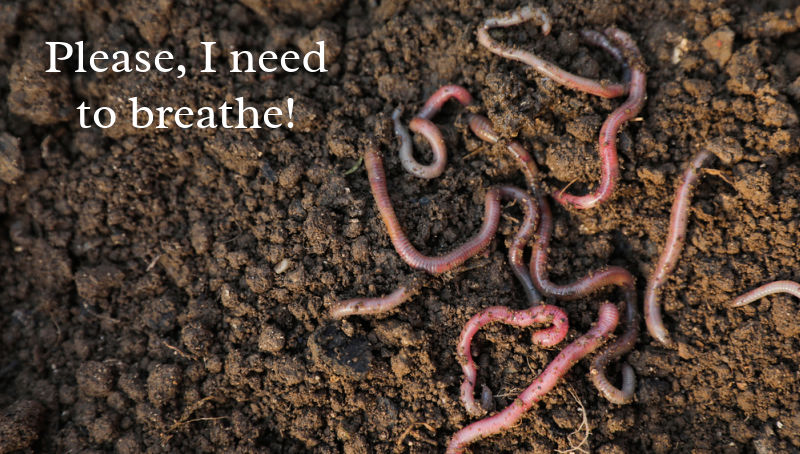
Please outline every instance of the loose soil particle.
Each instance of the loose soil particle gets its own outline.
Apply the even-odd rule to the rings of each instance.
[[[336,299],[388,293],[413,274],[392,249],[371,197],[363,168],[347,174],[370,143],[385,151],[391,197],[413,243],[428,254],[449,250],[479,228],[485,190],[495,183],[525,184],[500,147],[488,147],[469,134],[461,108],[448,106],[437,116],[451,155],[444,176],[425,183],[406,174],[399,165],[390,114],[400,104],[409,116],[443,83],[464,84],[504,138],[515,137],[529,147],[543,171],[548,190],[587,191],[599,178],[594,140],[600,123],[622,101],[598,99],[559,87],[516,62],[502,60],[478,47],[473,32],[484,17],[518,6],[518,1],[321,0],[216,2],[211,0],[136,1],[8,0],[0,9],[0,452],[26,452],[441,452],[451,434],[471,421],[458,400],[461,373],[453,351],[462,325],[482,308],[498,304],[521,307],[524,298],[506,261],[506,239],[518,225],[505,218],[490,250],[458,272],[426,280],[418,295],[391,315],[333,322],[325,314]],[[778,295],[733,311],[724,305],[737,294],[773,279],[800,279],[800,155],[800,9],[794,1],[687,0],[626,2],[545,0],[554,20],[552,35],[543,38],[533,25],[492,32],[498,39],[525,47],[580,75],[617,80],[621,72],[614,61],[577,39],[579,29],[617,26],[634,36],[648,64],[648,99],[639,121],[627,123],[620,135],[621,182],[615,198],[597,209],[572,213],[556,207],[550,271],[554,282],[567,282],[606,264],[624,265],[636,275],[640,292],[663,243],[676,178],[687,159],[704,144],[726,150],[731,162],[705,175],[693,200],[685,250],[662,295],[666,325],[680,346],[667,351],[644,335],[628,359],[639,377],[635,403],[621,408],[604,401],[590,385],[585,360],[512,431],[472,445],[473,452],[547,452],[568,447],[581,416],[569,389],[582,401],[592,431],[587,444],[596,452],[800,452],[800,344],[797,301]],[[131,95],[150,105],[216,106],[239,96],[264,107],[295,97],[295,129],[240,131],[134,129],[123,114],[109,130],[79,128],[76,104],[122,106]],[[183,80],[160,74],[44,73],[47,40],[85,41],[87,48],[171,50],[190,70]],[[494,325],[477,337],[482,379],[494,389],[496,409],[508,405],[557,352],[531,347],[529,333]],[[201,41],[217,41],[224,50],[309,49],[324,38],[328,50],[327,73],[200,74]],[[588,329],[603,295],[567,304],[573,338]]]

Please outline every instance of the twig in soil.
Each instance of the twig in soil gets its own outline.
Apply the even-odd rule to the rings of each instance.
[[[576,429],[567,436],[567,440],[570,444],[570,448],[565,450],[556,449],[555,451],[561,454],[575,453],[586,454],[590,453],[588,446],[588,440],[591,433],[585,408],[582,402],[572,388],[567,389],[579,406],[579,412],[582,418],[581,423],[577,429]],[[583,433],[583,437],[577,441],[573,441],[574,437],[579,436],[582,431]]]
[[[566,335],[568,330],[568,321],[566,313],[556,306],[540,305],[524,310],[514,311],[504,306],[496,306],[488,308],[472,317],[462,329],[457,349],[458,360],[462,367],[464,378],[461,388],[461,399],[468,413],[474,416],[481,416],[487,412],[486,401],[491,401],[491,394],[483,399],[481,404],[476,402],[474,396],[474,390],[477,378],[477,368],[473,360],[471,352],[471,343],[474,336],[484,325],[497,321],[519,327],[525,327],[535,324],[551,325],[550,327],[541,329],[532,334],[532,343],[546,347],[557,345]]]
[[[782,281],[776,281],[765,284],[755,289],[745,293],[736,298],[730,303],[729,307],[741,307],[749,304],[766,296],[779,293],[783,293],[790,294],[800,299],[800,284],[793,281],[784,280]]]
[[[161,434],[162,442],[162,447],[166,445],[180,427],[199,421],[213,421],[217,420],[228,419],[228,416],[212,417],[205,417],[189,419],[190,416],[207,402],[210,400],[216,399],[216,396],[208,396],[190,405],[184,410],[181,417],[170,426],[165,433]]]
[[[188,354],[184,352],[178,348],[168,343],[164,340],[162,340],[162,344],[168,348],[174,351],[179,355],[184,358],[192,361],[196,361],[198,358],[195,356]]]
[[[668,235],[661,255],[648,281],[644,299],[644,308],[645,320],[649,333],[662,344],[669,347],[675,346],[663,324],[658,297],[658,292],[674,269],[678,261],[685,239],[688,220],[688,211],[691,201],[693,189],[699,177],[699,170],[710,162],[714,155],[706,150],[702,150],[692,159],[682,176],[672,206]]]
[[[619,316],[617,308],[612,304],[606,302],[601,305],[597,322],[587,333],[581,336],[564,348],[536,379],[505,409],[494,415],[475,422],[462,429],[454,435],[449,444],[447,450],[448,454],[463,453],[467,445],[479,439],[487,437],[508,429],[518,423],[523,414],[528,411],[533,404],[537,402],[557,384],[567,371],[582,358],[598,348],[602,343],[614,330],[618,322]]]
[[[430,424],[423,422],[412,422],[404,431],[396,442],[394,451],[399,452],[400,448],[407,437],[410,435],[414,436],[415,439],[420,440],[429,444],[437,444],[433,441],[425,437],[417,436],[415,432],[416,427],[421,426],[428,430],[430,433],[435,435],[436,431]]]
[[[623,384],[622,389],[616,388],[606,377],[605,371],[609,362],[629,352],[638,340],[640,323],[636,298],[635,281],[633,275],[624,268],[612,266],[597,270],[570,284],[558,285],[549,280],[547,269],[548,252],[553,227],[552,214],[548,202],[541,193],[538,198],[540,213],[540,221],[530,260],[530,274],[537,289],[544,295],[563,300],[572,300],[587,296],[600,289],[611,285],[619,287],[625,296],[618,309],[625,314],[625,333],[606,348],[593,360],[590,372],[590,376],[596,388],[610,403],[623,404],[632,402],[635,389],[635,375],[633,369],[627,364],[622,365]]]

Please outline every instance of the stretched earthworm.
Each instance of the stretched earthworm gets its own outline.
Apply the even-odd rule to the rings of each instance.
[[[404,283],[389,295],[383,297],[367,298],[357,298],[336,302],[330,310],[330,316],[333,318],[342,318],[353,315],[372,315],[385,313],[390,311],[405,302],[417,293],[422,285],[422,280],[417,276],[413,276]]]
[[[536,345],[547,347],[556,345],[566,336],[568,329],[568,321],[567,314],[559,307],[547,305],[542,305],[529,308],[525,310],[515,311],[503,306],[490,307],[473,316],[462,329],[457,349],[459,362],[462,367],[464,378],[461,388],[461,399],[468,413],[473,416],[482,416],[488,409],[484,401],[480,404],[475,401],[474,392],[477,376],[477,368],[473,360],[471,352],[471,343],[474,336],[484,325],[497,321],[519,327],[525,327],[535,324],[550,324],[550,327],[541,329],[532,334],[532,342]],[[486,386],[483,393],[482,400],[486,398],[491,399],[491,393]]]
[[[546,36],[550,31],[550,17],[544,9],[527,6],[503,16],[486,19],[477,32],[478,42],[491,52],[502,57],[521,62],[528,65],[544,76],[553,80],[557,83],[566,87],[600,96],[606,98],[613,98],[625,94],[629,87],[625,84],[598,81],[573,74],[548,61],[542,59],[532,52],[519,49],[497,42],[489,34],[490,29],[498,27],[509,27],[536,19],[542,24],[542,33]],[[590,37],[589,42],[598,45],[612,54],[616,58],[620,51],[613,51],[614,47],[609,45],[599,44]]]
[[[619,168],[616,142],[618,133],[621,126],[639,113],[646,99],[646,80],[643,61],[634,41],[626,32],[613,28],[608,28],[605,33],[610,38],[619,44],[622,49],[627,52],[631,59],[629,65],[631,72],[630,88],[627,100],[610,114],[601,127],[599,153],[601,160],[601,181],[592,193],[582,196],[577,196],[558,191],[553,194],[554,199],[561,204],[579,209],[588,209],[606,201],[611,197],[619,178]]]
[[[420,111],[418,115],[411,120],[409,127],[413,132],[421,133],[431,145],[433,156],[432,164],[424,165],[419,163],[413,156],[413,145],[410,134],[401,121],[402,109],[398,107],[393,113],[392,118],[395,132],[400,142],[399,158],[406,171],[420,178],[429,179],[435,178],[441,175],[446,167],[447,159],[447,153],[444,140],[438,127],[434,124],[430,120],[449,99],[456,98],[462,105],[467,106],[472,102],[472,98],[468,91],[459,85],[445,85],[437,90],[428,100]]]
[[[704,150],[693,157],[683,174],[676,192],[671,211],[669,229],[663,250],[647,284],[644,299],[644,308],[645,320],[649,333],[657,340],[666,346],[673,346],[672,342],[662,320],[658,298],[658,292],[660,288],[666,281],[670,273],[674,270],[684,244],[688,219],[688,211],[694,186],[699,177],[699,170],[710,162],[714,155],[708,151]]]
[[[564,348],[536,379],[515,399],[513,403],[499,413],[475,422],[457,432],[451,439],[446,452],[450,454],[463,453],[467,445],[479,439],[493,435],[516,425],[523,414],[553,388],[569,369],[581,359],[598,348],[602,343],[614,330],[620,317],[617,309],[613,304],[605,302],[599,308],[598,322],[586,333]]]
[[[537,289],[544,295],[563,300],[572,300],[586,296],[601,288],[611,285],[620,287],[624,297],[620,310],[624,311],[626,328],[625,333],[600,353],[593,361],[590,375],[595,386],[606,399],[617,404],[629,403],[633,398],[635,387],[635,376],[632,368],[627,364],[622,365],[623,385],[621,390],[613,386],[606,377],[605,370],[609,362],[620,357],[632,349],[639,337],[639,318],[636,297],[635,280],[631,273],[622,267],[611,266],[590,273],[585,277],[570,284],[558,285],[549,280],[547,269],[548,250],[553,228],[552,214],[548,202],[541,193],[538,197],[540,215],[536,241],[533,247],[530,263],[530,274]]]
[[[765,284],[755,289],[745,293],[736,298],[730,303],[730,307],[739,307],[747,305],[766,296],[778,293],[785,293],[790,294],[800,299],[800,284],[792,281],[784,280],[782,281],[776,281]]]

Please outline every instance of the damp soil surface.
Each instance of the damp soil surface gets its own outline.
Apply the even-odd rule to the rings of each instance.
[[[474,33],[483,18],[520,6],[517,1],[317,0],[274,1],[148,0],[6,0],[0,10],[0,452],[312,452],[333,453],[442,452],[450,436],[471,421],[458,398],[462,377],[454,346],[464,322],[488,305],[525,306],[525,297],[506,260],[508,241],[523,217],[519,207],[508,207],[490,249],[455,271],[438,277],[415,275],[393,249],[372,198],[360,156],[372,145],[384,151],[391,197],[413,244],[429,255],[448,251],[480,228],[485,190],[495,184],[525,185],[522,175],[500,146],[490,147],[470,135],[462,107],[450,103],[437,117],[451,156],[443,176],[426,182],[405,174],[398,161],[390,113],[403,105],[405,122],[441,84],[460,83],[476,97],[473,110],[487,115],[503,138],[520,140],[536,157],[546,190],[589,191],[600,177],[595,144],[601,122],[623,101],[602,99],[563,88],[518,63],[501,59],[478,46]],[[647,104],[619,135],[621,181],[612,201],[581,213],[556,207],[550,269],[552,280],[566,283],[608,264],[624,266],[636,276],[639,295],[665,241],[672,195],[685,162],[702,147],[717,147],[732,158],[705,171],[692,202],[686,244],[678,266],[661,293],[665,322],[678,346],[665,349],[645,333],[627,358],[638,378],[635,403],[611,405],[591,386],[585,359],[511,430],[470,446],[473,452],[798,452],[800,448],[800,333],[797,300],[778,295],[732,311],[725,306],[734,296],[773,279],[800,279],[800,126],[800,12],[795,1],[546,1],[554,31],[545,38],[533,24],[491,32],[496,39],[521,46],[584,76],[618,80],[622,72],[614,59],[580,41],[578,30],[616,26],[632,34],[647,63]],[[239,96],[262,109],[295,98],[294,129],[135,129],[122,114],[113,128],[80,128],[77,105],[123,107],[132,95],[151,106],[216,106]],[[531,346],[530,331],[492,324],[476,337],[480,379],[493,389],[495,409],[506,407],[559,351]],[[84,41],[87,49],[170,51],[190,69],[184,78],[158,73],[45,73],[47,41]],[[323,39],[328,72],[229,74],[224,54],[230,50],[314,50]],[[412,277],[423,284],[413,299],[387,316],[329,320],[328,310],[337,299],[386,294]],[[620,298],[610,291],[562,305],[570,316],[570,341],[590,328],[602,300]],[[217,73],[200,73],[203,40],[218,42]],[[427,159],[424,143],[415,143],[421,160]]]

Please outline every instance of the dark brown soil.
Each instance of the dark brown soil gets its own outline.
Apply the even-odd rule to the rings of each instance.
[[[347,174],[371,140],[385,150],[392,198],[414,244],[429,253],[448,250],[478,229],[486,187],[499,183],[523,184],[522,176],[499,148],[486,147],[467,132],[461,107],[448,106],[439,117],[452,157],[443,177],[424,183],[400,169],[390,115],[399,104],[411,113],[441,84],[462,83],[504,136],[519,138],[532,150],[552,191],[577,178],[571,190],[586,191],[599,176],[594,144],[600,122],[620,103],[564,90],[516,62],[502,60],[477,46],[474,33],[482,18],[518,6],[518,1],[317,0],[216,2],[211,0],[4,0],[0,10],[0,453],[21,452],[441,452],[452,434],[471,420],[457,398],[461,375],[454,351],[459,331],[468,318],[489,305],[524,306],[524,297],[506,261],[506,240],[496,240],[487,254],[469,261],[461,271],[425,280],[421,292],[401,309],[384,318],[358,317],[335,323],[325,316],[336,299],[387,293],[413,274],[394,252],[371,197],[363,168]],[[617,25],[636,38],[648,66],[648,100],[639,120],[627,124],[620,135],[621,183],[612,202],[580,214],[557,208],[551,270],[554,281],[567,282],[608,263],[625,266],[637,276],[640,292],[664,241],[675,180],[686,160],[709,141],[730,151],[736,163],[706,174],[695,194],[683,257],[663,293],[666,325],[680,344],[676,350],[662,348],[644,334],[628,359],[639,377],[636,402],[622,407],[609,404],[590,386],[585,360],[513,430],[472,446],[473,452],[547,452],[572,446],[582,417],[571,390],[585,408],[591,434],[583,447],[598,452],[800,452],[800,302],[788,297],[770,297],[743,309],[728,310],[727,300],[770,279],[800,279],[800,125],[800,9],[793,0],[547,1],[554,23],[552,36],[542,37],[532,25],[495,33],[583,75],[618,79],[617,65],[600,51],[580,44],[576,30]],[[223,49],[311,49],[320,38],[326,40],[328,74],[202,74],[192,68],[183,80],[161,74],[44,73],[47,40],[84,41],[89,49],[169,49],[190,68],[200,67],[200,41],[218,41]],[[122,118],[109,130],[79,128],[77,104],[120,106],[132,95],[151,105],[215,106],[239,96],[261,107],[296,98],[294,130],[135,130]],[[486,376],[502,409],[556,353],[531,347],[528,332],[494,325],[478,336]],[[573,337],[589,328],[601,297],[567,303]],[[505,218],[501,239],[516,228]]]

